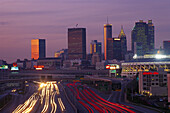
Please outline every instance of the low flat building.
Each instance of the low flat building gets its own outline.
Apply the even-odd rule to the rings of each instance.
[[[44,69],[60,69],[61,65],[61,58],[39,58],[37,61],[37,65],[41,65],[44,66]]]
[[[96,62],[96,70],[105,70],[106,69],[106,65],[107,65],[106,61],[102,61],[100,62]]]
[[[76,60],[67,60],[63,61],[63,69],[68,69],[73,70],[71,69],[76,70],[80,70],[89,65],[88,61],[86,60],[74,59]]]
[[[30,69],[34,69],[34,66],[37,65],[37,60],[28,60],[27,62],[26,60],[26,65],[25,69],[28,69],[26,70]]]
[[[6,61],[2,60],[0,60],[0,65],[4,65],[7,64]]]
[[[136,76],[138,72],[139,73],[141,71],[146,71],[153,70],[158,71],[159,68],[163,68],[165,72],[166,72],[170,71],[170,59],[169,55],[168,57],[166,57],[163,55],[156,55],[148,56],[146,55],[140,58],[135,58],[136,57],[135,55],[133,60],[129,61],[127,61],[121,64],[122,70],[121,76],[132,77]]]
[[[101,62],[100,57],[98,53],[93,53],[92,58],[92,63],[91,64],[95,66],[96,64],[96,62],[100,62],[100,60]]]

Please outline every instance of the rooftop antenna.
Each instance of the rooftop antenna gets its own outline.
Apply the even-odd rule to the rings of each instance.
[[[76,28],[78,25],[79,24],[76,24]]]
[[[123,25],[121,25],[121,29],[123,29]]]
[[[108,19],[108,15],[107,18],[107,24],[109,24]]]

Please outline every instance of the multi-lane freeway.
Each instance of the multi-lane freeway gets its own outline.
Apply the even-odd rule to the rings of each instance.
[[[74,95],[77,99],[80,104],[86,108],[86,112],[91,113],[135,113],[130,106],[128,106],[121,104],[110,102],[102,98],[98,95],[92,90],[89,88],[85,86],[80,84],[81,83],[70,83],[66,85],[70,88],[70,89]]]
[[[57,82],[48,82],[46,83],[40,83],[40,84],[39,88],[37,92],[33,93],[33,95],[22,104],[21,104],[11,113],[22,113],[39,112],[44,113],[48,112],[52,113],[56,113],[57,109],[61,109],[61,112],[65,111],[65,106],[62,101],[60,96],[60,92],[58,87],[56,83]],[[55,100],[56,100],[56,96],[59,104],[59,107],[57,104]]]
[[[109,97],[109,99],[105,99],[100,96],[94,89],[87,87],[87,85],[84,85],[78,82],[71,83],[62,83],[55,81],[43,82],[45,83],[33,81],[35,82],[34,83],[39,85],[35,85],[31,83],[30,83],[26,94],[21,96],[15,96],[15,97],[8,106],[8,108],[4,109],[0,112],[5,113],[57,113],[139,113],[145,113],[150,112],[157,113],[152,110],[148,110],[148,109],[133,105],[128,104],[122,101],[122,96],[121,96],[123,92],[112,92],[112,96]],[[123,89],[127,83],[123,83]]]
[[[44,83],[39,82],[35,82],[39,84],[39,86],[40,87],[36,88],[36,85],[34,85],[35,89],[37,89],[37,91],[31,91],[32,85],[30,83],[30,88],[27,90],[30,91],[30,92],[26,92],[29,94],[31,92],[32,93],[34,93],[27,99],[23,98],[24,96],[20,96],[21,100],[19,99],[15,99],[11,101],[13,101],[10,105],[9,103],[9,107],[1,111],[0,112],[10,112],[12,111],[8,109],[13,109],[12,112],[13,113],[57,113],[65,113],[69,112],[70,113],[74,113],[74,111],[70,105],[65,98],[65,94],[64,96],[62,89],[61,92],[56,81],[53,81]],[[14,106],[19,103],[16,101],[22,101],[22,99],[26,99],[24,100],[26,101],[20,104],[14,108],[13,106]],[[25,95],[26,96],[28,97],[29,96]],[[18,96],[17,98],[19,98]]]

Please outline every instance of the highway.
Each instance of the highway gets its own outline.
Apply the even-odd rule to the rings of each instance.
[[[83,105],[86,109],[87,112],[92,113],[136,113],[130,108],[132,107],[124,105],[111,102],[108,101],[102,98],[94,92],[94,91],[87,87],[82,85],[79,83],[68,83],[67,85],[70,89],[74,95],[77,99],[79,103]]]
[[[144,107],[129,103],[125,102],[124,97],[124,90],[126,87],[126,86],[130,81],[131,80],[127,81],[120,80],[122,83],[121,91],[112,91],[111,96],[107,99],[111,102],[113,102],[118,103],[124,105],[130,106],[133,108],[131,109],[138,113],[160,113],[158,111],[151,109],[150,110],[148,106],[148,108]]]
[[[65,113],[69,112],[70,113],[74,113],[73,109],[72,108],[68,103],[66,99],[63,99],[65,95],[64,96],[63,91],[60,91],[60,89],[56,81],[48,81],[50,82],[42,83],[39,82],[39,86],[38,90],[31,95],[24,103],[20,104],[14,109],[12,113],[57,113]]]
[[[24,94],[12,94],[12,100],[8,103],[6,107],[0,111],[0,113],[12,113],[12,110],[13,112],[15,108],[19,105],[23,103],[24,103],[24,101],[28,99],[30,97],[31,97],[32,94],[37,91],[38,87],[31,83],[30,82],[29,87],[26,87],[26,93]]]
[[[15,95],[12,100],[5,109],[3,109],[0,113],[75,113],[75,107],[79,112],[84,113],[157,113],[156,111],[146,108],[131,104],[124,101],[124,89],[126,86],[128,82],[126,81],[122,81],[122,90],[120,91],[112,91],[112,92],[108,99],[104,98],[103,98],[99,95],[102,95],[86,85],[81,84],[80,82],[66,83],[67,82],[60,83],[60,81],[54,81],[42,82],[34,81],[34,85],[33,83],[29,83],[29,87],[25,87],[27,88],[27,93],[23,95]],[[65,93],[65,89],[67,89],[71,91],[69,92]],[[72,93],[73,97],[70,96],[70,93]],[[71,101],[67,98],[69,97],[72,101]],[[75,97],[75,99],[71,99],[71,98]],[[78,108],[81,107],[83,108]]]

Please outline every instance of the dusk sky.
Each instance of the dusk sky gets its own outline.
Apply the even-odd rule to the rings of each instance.
[[[89,52],[90,41],[96,39],[103,43],[103,26],[106,22],[107,15],[109,17],[109,21],[113,26],[113,33],[112,33],[114,37],[118,36],[122,24],[127,37],[127,41],[128,49],[132,48],[130,47],[131,38],[131,31],[136,21],[141,20],[148,21],[148,19],[152,19],[155,27],[155,47],[158,48],[162,45],[162,40],[170,40],[170,0],[0,0],[0,59],[6,60],[9,64],[17,60],[19,57],[22,61],[24,58],[31,59],[31,39],[36,38],[41,38],[46,39],[46,43],[47,57],[54,57],[54,52],[63,48],[67,48],[67,32],[68,28],[77,26],[75,25],[79,23],[78,27],[86,27],[87,37],[86,36],[87,43],[86,45],[88,54]]]

